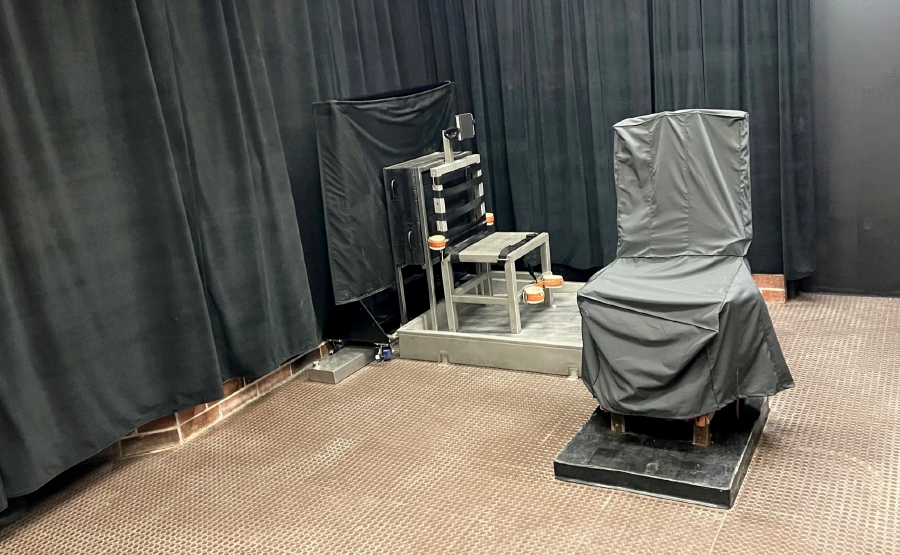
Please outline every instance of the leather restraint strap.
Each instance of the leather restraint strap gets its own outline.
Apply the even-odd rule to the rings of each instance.
[[[509,245],[501,250],[498,257],[498,262],[504,262],[508,259],[509,254],[538,236],[538,233],[529,233],[525,238],[515,244]]]
[[[495,231],[491,228],[476,228],[469,230],[470,235],[451,246],[445,249],[445,254],[451,257],[451,261],[455,263],[460,263],[459,255],[463,250],[489,236]]]

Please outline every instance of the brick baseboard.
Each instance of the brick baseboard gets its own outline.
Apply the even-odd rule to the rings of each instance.
[[[173,449],[220,422],[248,404],[303,373],[315,362],[328,354],[329,346],[324,343],[316,350],[291,360],[272,372],[258,379],[236,378],[229,380],[223,385],[224,397],[216,401],[195,406],[150,422],[133,431],[100,453],[91,458],[88,462],[97,462],[137,456]]]
[[[763,295],[765,301],[773,303],[785,303],[787,299],[787,293],[784,275],[776,274],[753,274],[753,278]]]

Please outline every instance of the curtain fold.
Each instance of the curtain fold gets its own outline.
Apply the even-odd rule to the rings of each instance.
[[[486,176],[492,192],[494,213],[500,228],[551,232],[553,262],[584,269],[601,266],[613,259],[616,245],[615,198],[612,169],[612,124],[622,119],[651,111],[647,10],[645,4],[620,2],[515,0],[470,1],[465,4],[472,65],[472,85],[480,145],[486,154]]]
[[[0,1],[0,329],[0,491],[11,497],[26,495],[59,473],[99,451],[143,422],[222,395],[213,333],[177,175],[135,7],[127,2],[14,2]]]
[[[779,3],[778,18],[778,48],[779,56],[778,77],[779,91],[780,159],[782,212],[781,217],[784,270],[787,279],[793,280],[811,276],[817,268],[816,193],[812,124],[813,118],[810,4],[808,0],[790,0]]]
[[[297,219],[267,73],[250,6],[242,0],[158,2],[21,2],[2,0],[0,4],[0,393],[0,511],[8,498],[24,495],[148,421],[222,396],[222,382],[234,376],[258,376],[315,347],[319,340]]]
[[[297,219],[265,64],[250,6],[242,0],[222,0],[218,2],[160,0],[138,3],[142,30],[192,233],[210,314],[223,380],[238,376],[257,377],[272,370],[292,356],[313,349],[319,341]]]
[[[464,1],[469,50],[472,94],[483,149],[488,159],[485,172],[493,196],[493,208],[501,228],[551,232],[554,262],[580,269],[598,268],[614,259],[617,234],[611,156],[612,124],[627,117],[683,108],[741,109],[750,113],[754,238],[748,258],[755,272],[784,273],[788,279],[799,279],[815,271],[814,191],[810,115],[809,0],[760,0],[686,1],[567,0],[543,2],[536,0]]]

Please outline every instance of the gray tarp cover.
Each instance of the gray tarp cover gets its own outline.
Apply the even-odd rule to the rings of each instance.
[[[583,380],[603,408],[618,413],[682,419],[712,412],[739,398],[769,396],[794,385],[762,297],[753,280],[745,256],[752,238],[749,159],[749,119],[745,112],[718,110],[681,110],[628,119],[615,124],[615,171],[619,236],[617,259],[590,279],[577,295],[583,323]]]
[[[328,250],[335,304],[343,304],[369,296],[391,286],[395,281],[390,231],[382,181],[382,168],[442,149],[441,131],[452,124],[453,84],[446,83],[358,99],[326,101],[314,104],[315,118]]]

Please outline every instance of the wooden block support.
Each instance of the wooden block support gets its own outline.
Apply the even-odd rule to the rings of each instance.
[[[708,447],[711,443],[710,424],[714,413],[711,413],[695,418],[693,422],[693,444],[704,447]]]
[[[610,413],[611,417],[611,428],[613,432],[620,433],[625,433],[626,431],[624,415],[614,413]]]

